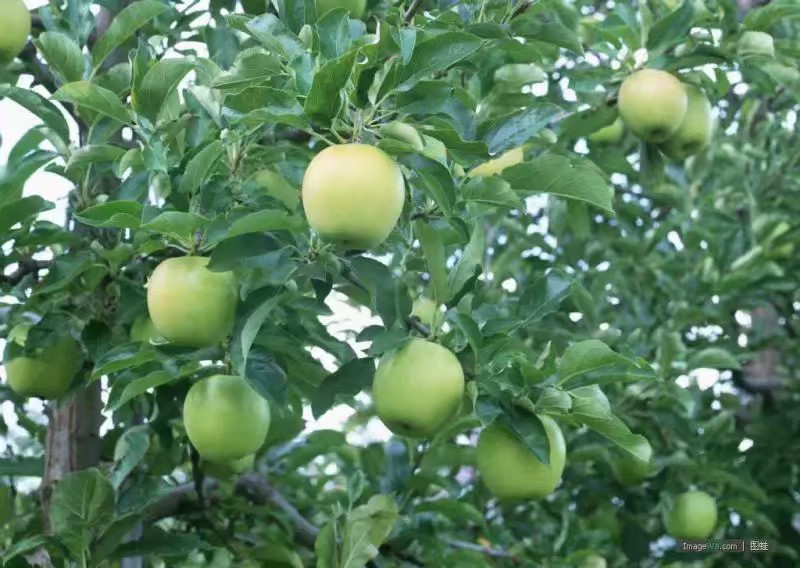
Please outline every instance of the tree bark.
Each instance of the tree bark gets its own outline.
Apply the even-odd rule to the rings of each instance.
[[[99,381],[94,381],[68,399],[50,408],[48,429],[46,442],[45,469],[41,490],[41,495],[45,524],[49,531],[49,507],[54,487],[69,473],[97,465],[100,459],[101,443],[99,431],[102,420],[101,386]]]

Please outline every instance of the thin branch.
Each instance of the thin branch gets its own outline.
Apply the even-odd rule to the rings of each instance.
[[[421,6],[423,0],[413,0],[407,11],[405,13],[403,19],[405,24],[409,24],[413,19],[415,14]]]
[[[505,550],[496,548],[482,546],[478,544],[454,539],[445,539],[445,542],[450,546],[454,548],[468,550],[481,553],[492,558],[507,558],[515,563],[519,563],[520,559],[511,553]]]
[[[37,57],[37,50],[34,44],[29,40],[19,55],[19,59],[26,63],[27,70],[34,78],[34,84],[39,84],[46,88],[49,92],[54,93],[58,90],[58,82],[46,64]]]
[[[36,260],[29,258],[24,258],[19,261],[19,266],[15,271],[8,275],[4,275],[0,274],[0,284],[14,286],[18,284],[29,274],[37,274],[41,270],[47,269],[52,265],[52,261],[46,261]]]
[[[430,337],[431,333],[430,329],[425,325],[415,316],[410,317],[406,318],[406,323],[408,327],[416,331],[425,337]]]

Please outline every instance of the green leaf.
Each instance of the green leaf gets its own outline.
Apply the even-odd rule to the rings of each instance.
[[[433,298],[437,305],[445,304],[450,298],[450,293],[447,268],[445,263],[446,257],[443,243],[437,231],[423,220],[416,220],[414,224],[414,234],[419,238],[423,254],[431,279],[431,287]]]
[[[795,0],[775,0],[765,5],[749,10],[744,20],[744,25],[746,29],[755,30],[768,31],[774,24],[794,18],[800,17],[800,4]]]
[[[87,549],[95,528],[104,528],[113,518],[115,498],[114,488],[109,480],[96,468],[85,470],[67,474],[56,486],[53,492],[50,510],[50,523],[55,534],[68,539],[70,543]]]
[[[116,161],[122,157],[126,152],[125,148],[108,144],[99,144],[95,145],[88,145],[77,149],[71,154],[66,166],[66,171],[70,175],[77,170],[81,170],[93,164],[108,164]]]
[[[479,176],[469,180],[466,185],[462,188],[462,196],[465,200],[497,207],[514,208],[522,208],[523,203],[519,196],[514,192],[508,182],[496,176],[484,177]]]
[[[560,361],[558,368],[559,384],[563,384],[578,376],[610,366],[630,362],[625,358],[617,353],[601,341],[594,339],[571,344],[565,351]]]
[[[296,210],[300,200],[300,191],[281,176],[273,171],[264,169],[258,172],[252,178],[259,186],[265,190],[268,195],[281,203],[288,209],[292,211]]]
[[[322,16],[317,22],[316,29],[319,40],[319,51],[326,59],[335,59],[343,55],[350,49],[352,42],[350,31],[350,26],[349,11],[341,7],[329,11]]]
[[[561,414],[569,411],[572,406],[572,400],[568,393],[555,387],[548,386],[543,389],[536,402],[535,409],[537,413],[546,414]]]
[[[177,533],[172,531],[168,532],[156,526],[151,526],[146,529],[142,537],[134,541],[124,543],[118,547],[110,557],[115,558],[120,558],[138,556],[154,556],[168,558],[184,558],[195,550],[207,548],[207,546],[198,535]]]
[[[63,83],[69,83],[83,79],[86,66],[86,62],[79,46],[73,39],[63,33],[46,31],[38,35],[34,42],[43,57],[59,80]]]
[[[663,50],[673,45],[683,42],[687,37],[692,26],[694,15],[694,9],[692,0],[685,0],[683,4],[678,8],[657,21],[649,31],[647,39],[647,49],[653,51]]]
[[[157,16],[170,9],[168,5],[156,0],[140,0],[129,5],[113,18],[105,33],[97,40],[92,49],[93,70],[96,71],[107,57],[118,47],[128,40],[140,28]]]
[[[614,193],[612,188],[593,163],[583,158],[570,159],[556,154],[545,154],[532,161],[510,167],[502,171],[502,176],[516,192],[524,196],[534,193],[547,193],[570,199],[580,200],[599,208],[610,214],[614,213],[612,202]]]
[[[321,120],[329,120],[336,116],[342,107],[343,101],[342,90],[349,79],[358,53],[358,49],[353,49],[337,59],[328,61],[314,75],[310,90],[304,105],[304,111],[309,116]]]
[[[39,196],[29,196],[0,206],[0,234],[4,233],[18,223],[25,223],[32,217],[41,212],[53,209],[53,204],[45,200]]]
[[[373,495],[366,504],[356,508],[348,515],[345,525],[342,545],[341,568],[361,568],[370,560],[378,556],[378,549],[388,537],[399,518],[399,512],[394,497],[389,495]]]
[[[316,568],[338,568],[336,537],[336,525],[335,520],[331,519],[320,531],[315,541],[314,551],[317,559]]]
[[[230,227],[226,235],[226,238],[248,233],[259,233],[284,230],[287,230],[293,233],[302,233],[306,225],[302,218],[283,211],[271,209],[266,210],[258,211],[237,219]]]
[[[550,17],[545,20],[541,19],[541,13],[535,10],[531,10],[513,19],[511,25],[512,32],[516,36],[523,37],[528,40],[533,40],[552,44],[572,51],[578,54],[583,54],[583,47],[579,37],[556,18]]]
[[[395,279],[387,266],[377,260],[365,257],[355,257],[350,262],[354,275],[365,290],[369,292],[371,301],[371,306],[381,317],[385,326],[390,327],[397,318],[397,305],[395,301]]]
[[[461,32],[444,32],[424,41],[417,43],[408,63],[401,68],[397,81],[397,90],[406,91],[421,79],[429,77],[452,66],[473,54],[484,45],[484,41],[476,36]]]
[[[108,410],[114,411],[120,408],[129,401],[151,389],[155,389],[162,385],[168,384],[176,379],[164,371],[154,371],[125,385],[120,395],[117,395],[118,388],[115,383],[112,389],[107,406]]]
[[[485,251],[485,230],[479,223],[473,230],[470,240],[450,274],[448,287],[452,295],[447,305],[456,305],[460,298],[471,289],[483,269],[483,262]]]
[[[202,232],[205,228],[207,221],[205,218],[190,213],[178,211],[167,211],[160,214],[145,224],[141,225],[141,228],[150,231],[163,235],[174,240],[188,248],[191,248],[194,242],[194,236],[196,231]]]
[[[49,294],[62,289],[68,286],[93,266],[92,258],[84,254],[73,254],[57,256],[47,275],[40,285],[35,290],[33,294],[36,295]]]
[[[474,506],[469,503],[455,499],[439,499],[432,501],[428,501],[415,505],[413,514],[432,513],[440,514],[460,526],[464,521],[479,525],[484,525],[485,521],[482,513]]]
[[[4,205],[15,200],[19,200],[22,196],[24,188],[29,178],[43,167],[59,156],[55,152],[36,150],[26,154],[23,158],[19,159],[15,163],[9,158],[8,166],[4,172],[0,173],[0,205]]]
[[[277,305],[282,296],[275,294],[267,299],[259,306],[249,314],[242,328],[240,336],[240,340],[242,359],[242,364],[241,371],[245,371],[248,355],[260,329],[264,322]]]
[[[70,139],[69,132],[69,128],[62,112],[54,105],[49,101],[37,93],[31,90],[5,85],[0,85],[0,98],[8,98],[22,106],[41,119],[45,125],[58,135],[64,143],[69,143]]]
[[[186,194],[194,194],[203,184],[218,163],[224,151],[221,141],[215,140],[206,146],[189,161],[186,167],[180,186],[180,192]]]
[[[169,95],[175,90],[181,81],[194,67],[194,63],[186,59],[162,59],[150,68],[135,91],[136,109],[139,113],[148,118],[151,122],[155,122],[162,108],[168,99]]]
[[[614,107],[603,105],[598,108],[592,108],[573,113],[560,122],[562,137],[571,138],[586,136],[604,127],[612,124],[618,116],[618,111]]]
[[[741,369],[741,365],[737,358],[724,348],[714,347],[710,347],[694,353],[689,357],[687,370],[691,370],[701,368],[724,369]]]
[[[11,458],[0,458],[0,475],[14,477],[42,477],[44,470],[44,459],[40,457],[36,458],[28,457],[17,457]]]
[[[284,24],[284,23],[273,14],[265,14],[248,21],[245,25],[245,30],[270,51],[280,55],[290,62],[297,58],[304,52],[304,48],[298,37],[292,33]]]
[[[95,365],[90,378],[97,379],[105,375],[140,366],[148,362],[155,360],[156,354],[149,345],[144,345],[137,343],[124,343],[113,347],[96,360]]]
[[[80,107],[89,109],[124,123],[132,123],[132,119],[128,110],[120,101],[117,95],[111,91],[87,81],[80,81],[63,85],[53,96],[53,100],[73,102]]]
[[[13,543],[7,548],[6,548],[2,557],[3,565],[9,567],[22,565],[11,562],[22,556],[41,548],[61,548],[61,544],[54,537],[45,535],[37,535],[23,539]],[[25,566],[31,566],[27,561],[23,560]]]
[[[610,405],[605,395],[597,385],[592,385],[571,390],[569,393],[573,400],[571,414],[578,422],[587,426],[614,443],[640,461],[649,462],[652,456],[652,449],[648,441],[642,436],[631,433],[626,424],[611,412]]]
[[[528,108],[517,110],[493,119],[489,123],[482,125],[481,130],[486,133],[482,136],[488,146],[489,150],[492,154],[503,152],[520,146],[527,142],[552,121],[562,112],[559,107],[551,103],[538,103]]]
[[[82,223],[94,227],[117,228],[138,228],[141,222],[143,207],[139,202],[126,200],[119,200],[117,201],[110,201],[89,207],[75,214],[75,218]]]
[[[375,364],[373,358],[363,358],[361,359],[354,359],[346,363],[333,373],[324,378],[312,398],[312,410],[315,418],[319,417],[332,407],[338,398],[351,398],[366,388],[371,385],[375,370]]]
[[[148,426],[139,426],[127,429],[117,441],[114,452],[114,464],[109,474],[110,481],[116,491],[119,489],[123,482],[144,458],[150,445],[150,430]]]

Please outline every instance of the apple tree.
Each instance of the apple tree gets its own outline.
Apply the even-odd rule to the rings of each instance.
[[[795,0],[506,1],[264,0],[0,0],[0,213],[3,363],[0,477],[0,549],[4,566],[180,567],[797,566],[800,562],[798,368],[800,146],[795,135],[800,104],[800,6]],[[740,539],[748,551],[681,552],[675,539]]]

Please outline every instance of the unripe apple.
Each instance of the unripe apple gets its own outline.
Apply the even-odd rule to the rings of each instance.
[[[523,162],[524,158],[524,151],[523,147],[517,147],[506,152],[494,159],[492,159],[476,167],[467,174],[467,178],[482,176],[489,176],[499,174],[505,169]]]
[[[379,126],[379,132],[382,137],[387,138],[391,138],[405,142],[414,148],[418,152],[424,151],[424,142],[417,129],[410,125],[398,121],[389,123]]]
[[[157,335],[152,320],[147,315],[139,315],[134,321],[130,330],[130,341],[145,343],[149,342],[151,338]]]
[[[607,563],[605,558],[601,556],[593,554],[585,558],[582,565],[582,568],[607,568]]]
[[[651,470],[652,462],[648,461],[643,461],[630,456],[626,456],[617,459],[612,462],[612,470],[615,477],[622,485],[629,486],[637,485],[646,479]]]
[[[240,459],[226,462],[205,461],[203,465],[204,474],[220,479],[227,479],[236,475],[243,473],[252,469],[255,461],[255,454],[250,454]]]
[[[14,59],[22,50],[25,46],[31,29],[31,16],[23,0],[0,0],[0,12],[2,21],[0,25],[0,64],[8,63]]]
[[[438,327],[443,315],[438,306],[432,299],[422,296],[414,301],[412,308],[411,315],[417,317],[421,323],[429,327]]]
[[[544,464],[505,426],[495,423],[484,429],[479,436],[476,454],[478,469],[485,484],[493,495],[502,501],[513,501],[541,498],[551,493],[559,483],[564,470],[566,454],[566,445],[564,437],[557,423],[551,417],[542,415],[538,417],[544,427],[550,445],[549,458],[550,464]]]
[[[323,239],[336,243],[346,248],[363,250],[377,247],[386,239],[394,228],[401,214],[405,199],[405,185],[400,167],[382,150],[368,145],[354,143],[328,147],[314,157],[305,172],[302,187],[303,205],[309,224]]]
[[[683,84],[673,75],[664,71],[652,69],[643,69],[629,76],[623,83],[619,91],[618,104],[620,115],[626,127],[643,140],[656,143],[665,141],[678,129],[686,114],[688,103],[688,98]]]
[[[343,8],[349,11],[352,18],[359,19],[363,17],[366,7],[366,0],[316,0],[317,17],[320,18],[326,13],[336,8]]]
[[[672,508],[664,514],[664,520],[667,531],[674,538],[697,540],[707,539],[713,532],[717,521],[717,507],[714,498],[702,491],[689,491],[678,496]]]
[[[621,119],[617,118],[613,123],[598,130],[589,135],[588,138],[591,142],[613,144],[620,141],[624,133],[624,126]]]
[[[19,356],[5,361],[7,381],[13,391],[24,396],[34,396],[46,399],[55,399],[64,395],[68,390],[79,368],[80,360],[80,346],[70,335],[64,335],[48,346],[38,350],[33,356]],[[8,340],[24,346],[31,325],[20,325],[11,330]]]
[[[377,415],[390,430],[397,434],[417,438],[431,438],[457,410],[461,402],[465,387],[463,369],[454,354],[443,346],[421,339],[412,339],[406,345],[382,358],[374,377],[372,395]]]
[[[775,57],[775,50],[773,37],[768,33],[760,31],[745,31],[738,40],[737,49],[739,56],[762,55],[760,56]]]
[[[685,88],[688,99],[687,111],[683,120],[675,133],[661,145],[661,150],[668,156],[676,160],[683,160],[689,156],[697,153],[707,146],[710,141],[713,129],[713,120],[711,104],[701,89],[693,85],[686,84]]]
[[[149,313],[155,328],[159,335],[176,344],[197,347],[203,347],[215,345],[227,337],[233,329],[237,300],[235,277],[232,272],[212,272],[207,267],[210,258],[204,257],[187,256],[167,259],[156,267],[147,285],[147,301]]]
[[[199,381],[190,388],[184,401],[183,414],[184,425],[189,439],[201,457],[212,462],[224,463],[239,460],[257,451],[264,444],[270,424],[270,410],[267,401],[255,392],[241,376],[215,375]]]

